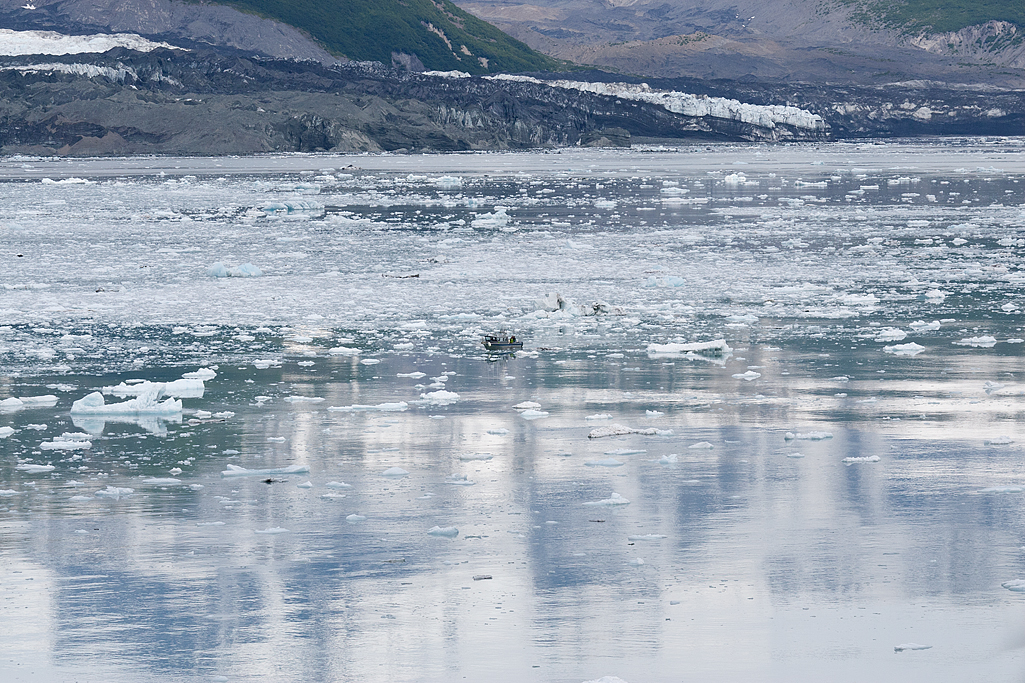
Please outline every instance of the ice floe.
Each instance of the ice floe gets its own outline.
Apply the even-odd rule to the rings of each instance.
[[[228,464],[226,469],[220,473],[223,478],[272,475],[281,475],[307,473],[310,471],[308,466],[300,464],[277,468],[253,469],[249,469],[236,465]]]
[[[622,425],[616,424],[595,428],[588,433],[588,438],[593,439],[634,434],[647,435],[652,436],[657,434],[659,430],[652,428],[637,429]]]
[[[452,404],[458,401],[460,397],[458,393],[445,390],[437,390],[432,392],[422,393],[421,398],[424,402],[433,405],[442,406]]]
[[[991,336],[986,335],[961,339],[960,341],[953,342],[953,344],[961,346],[966,346],[978,348],[990,348],[994,346],[998,343],[997,339]]]
[[[872,455],[874,456],[852,456],[843,458],[843,462],[848,465],[860,463],[872,463],[879,462],[880,460],[879,456]]]
[[[16,430],[14,428],[7,426],[3,426],[5,427],[0,427],[0,438],[6,438],[14,434]]]
[[[624,463],[614,458],[606,458],[604,459],[587,461],[583,464],[587,466],[616,467],[622,466]]]
[[[979,490],[978,493],[983,494],[996,494],[1019,493],[1025,492],[1025,488],[1018,486],[998,486],[994,487],[989,487]]]
[[[93,493],[95,497],[111,499],[117,500],[121,498],[130,496],[134,493],[134,489],[126,487],[119,487],[108,485],[105,489],[99,490]]]
[[[15,469],[29,474],[35,474],[46,473],[54,471],[56,467],[52,465],[42,465],[29,463],[17,464]]]
[[[611,507],[627,505],[631,502],[618,493],[613,492],[609,498],[601,500],[585,502],[583,505],[588,506],[597,506],[601,507],[604,506]]]
[[[380,475],[384,477],[396,479],[405,477],[409,475],[408,471],[399,467],[392,467],[383,471]]]
[[[348,406],[329,406],[326,410],[334,412],[400,412],[408,409],[408,404],[405,402],[391,402],[372,405],[355,404]]]
[[[93,392],[73,403],[70,411],[72,415],[87,416],[120,415],[173,415],[182,413],[182,402],[173,398],[168,398],[162,402],[158,401],[162,388],[157,384],[151,384],[145,392],[132,399],[118,403],[106,404],[102,392]]]
[[[545,411],[530,409],[524,410],[519,415],[524,419],[529,420],[533,420],[545,418],[549,416],[549,413]]]
[[[453,526],[445,527],[435,526],[427,531],[427,534],[436,537],[455,538],[459,532],[458,528]]]
[[[803,433],[787,432],[784,436],[785,440],[810,440],[814,441],[832,439],[833,437],[832,433],[821,431],[813,431]]]
[[[901,356],[908,356],[913,357],[925,350],[925,347],[911,341],[910,343],[897,345],[889,345],[884,347],[883,350],[886,353]]]
[[[914,643],[905,643],[893,647],[895,652],[911,651],[924,650],[930,649],[934,646]]]
[[[1002,587],[1013,592],[1020,592],[1025,593],[1025,580],[1011,580],[1013,581],[1008,581],[1001,584]]]
[[[290,531],[286,528],[280,527],[271,527],[265,529],[255,530],[254,528],[253,533],[257,534],[266,535],[277,535],[287,533]]]

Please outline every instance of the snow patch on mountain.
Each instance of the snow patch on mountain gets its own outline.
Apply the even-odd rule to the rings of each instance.
[[[19,31],[7,29],[0,29],[0,55],[8,56],[44,54],[49,55],[58,55],[92,53],[102,53],[117,47],[122,47],[142,52],[147,52],[160,48],[184,50],[170,43],[150,41],[138,35],[129,33],[82,35],[67,35],[50,31]]]

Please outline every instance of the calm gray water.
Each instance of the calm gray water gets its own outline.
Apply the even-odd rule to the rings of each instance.
[[[1025,198],[1022,140],[982,139],[886,145],[732,146],[546,154],[62,161],[22,158],[0,162],[0,400],[53,395],[57,403],[0,402],[0,679],[14,681],[586,681],[613,675],[629,683],[681,681],[1025,681],[1025,486],[1022,366]],[[201,369],[178,410],[82,417],[72,403],[120,382],[169,382]],[[485,357],[478,336],[498,329],[514,332],[526,347],[512,359]],[[654,345],[720,340],[731,348],[722,355],[693,354]],[[257,267],[257,277],[212,277],[214,264]],[[590,439],[614,424],[635,432]],[[301,472],[239,475],[239,471],[291,468]]]

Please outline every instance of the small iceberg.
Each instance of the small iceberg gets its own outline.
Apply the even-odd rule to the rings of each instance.
[[[653,436],[657,434],[659,430],[653,428],[639,429],[632,428],[622,425],[616,424],[602,427],[591,430],[588,435],[589,439],[605,438],[615,436],[634,434]]]
[[[435,391],[421,394],[421,399],[428,404],[440,406],[449,405],[458,401],[460,396],[457,393],[444,390]]]
[[[934,646],[914,643],[907,643],[899,645],[893,647],[895,652],[911,651],[924,650],[930,649]]]
[[[850,465],[860,463],[874,463],[880,461],[880,457],[875,455],[871,456],[856,456],[846,457],[842,460],[845,464]]]
[[[617,493],[613,492],[610,498],[597,501],[590,501],[582,504],[586,506],[601,507],[611,507],[628,505],[631,502]]]
[[[692,354],[697,354],[718,357],[726,356],[732,353],[732,349],[724,339],[703,342],[658,344],[652,343],[648,345],[647,352],[650,357],[677,357]]]
[[[977,337],[966,338],[956,342],[953,342],[954,345],[965,346],[977,348],[991,348],[996,345],[997,339],[991,336],[979,336]]]
[[[94,392],[74,402],[70,411],[73,416],[136,415],[176,415],[182,413],[182,401],[172,398],[168,398],[160,403],[158,399],[163,388],[160,384],[152,384],[145,392],[132,399],[118,403],[106,404],[102,393]]]
[[[428,535],[438,537],[453,538],[458,535],[459,531],[456,527],[445,527],[435,526],[428,530]]]
[[[228,268],[221,262],[216,262],[207,269],[207,276],[218,278],[239,277],[258,277],[263,276],[263,273],[258,267],[251,263],[245,263],[235,267]]]
[[[228,464],[226,470],[221,472],[222,478],[256,476],[309,473],[310,469],[307,465],[294,465],[280,468],[258,469],[249,469],[234,465]]]
[[[370,405],[356,404],[348,406],[329,406],[327,410],[333,412],[400,412],[408,409],[408,404],[405,402],[388,402],[374,405]]]
[[[910,343],[897,345],[889,345],[884,347],[883,350],[886,353],[901,356],[906,356],[913,357],[925,350],[925,347],[913,342]]]
[[[391,467],[382,472],[381,476],[388,478],[402,478],[408,476],[409,472],[401,468],[397,467]]]
[[[817,441],[821,440],[832,439],[833,435],[829,432],[813,431],[812,432],[800,433],[787,432],[784,436],[784,440],[806,440]]]
[[[26,464],[20,464],[15,467],[16,470],[28,473],[29,474],[35,474],[51,472],[56,469],[54,465],[41,465],[28,463]]]

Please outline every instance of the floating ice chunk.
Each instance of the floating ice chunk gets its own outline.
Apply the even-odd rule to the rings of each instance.
[[[183,482],[175,478],[149,478],[142,480],[142,484],[150,486],[174,486],[181,485]]]
[[[733,374],[732,377],[736,379],[741,379],[745,381],[751,381],[760,377],[761,377],[761,373],[756,372],[752,370],[749,370],[744,373],[737,374]]]
[[[894,651],[897,652],[923,650],[931,649],[934,646],[930,645],[925,645],[914,643],[907,643],[895,646],[894,647]]]
[[[445,483],[452,485],[465,486],[471,486],[475,485],[475,482],[468,480],[467,475],[452,474],[446,479]]]
[[[173,398],[168,398],[162,402],[157,401],[162,387],[156,384],[152,384],[147,390],[136,398],[113,404],[106,404],[102,393],[94,392],[74,402],[70,411],[72,415],[84,416],[89,415],[173,415],[182,413],[182,402]]]
[[[298,484],[297,483],[297,488],[310,489],[314,487],[313,482],[309,481],[308,481]]]
[[[463,184],[463,180],[461,177],[453,176],[442,176],[434,179],[434,184],[441,189],[456,189],[461,188]],[[469,75],[464,72],[424,72],[436,75],[443,75],[446,77],[456,77],[454,76],[446,76],[450,73],[457,73],[461,75],[459,77],[469,77]]]
[[[647,452],[646,450],[642,449],[632,449],[622,448],[604,452],[604,455],[613,456],[625,456],[643,454]],[[565,455],[571,455],[570,453]]]
[[[615,676],[603,676],[603,677],[589,681],[585,681],[584,683],[628,683],[625,681]]]
[[[704,342],[658,344],[652,343],[648,345],[647,350],[648,355],[653,357],[668,356],[678,356],[690,353],[701,354],[712,356],[724,356],[732,352],[732,348],[726,343],[725,339],[720,339]]]
[[[134,492],[134,488],[118,487],[108,485],[105,489],[94,492],[94,497],[107,498],[117,500],[121,498],[131,496]]]
[[[457,458],[462,461],[481,461],[490,460],[494,457],[491,453],[483,452],[479,452],[475,453],[463,453],[458,455]]]
[[[525,401],[520,403],[513,406],[513,409],[518,410],[538,410],[541,408],[541,404],[531,401]]]
[[[987,381],[984,385],[984,390],[986,394],[992,394],[1006,387],[1005,385],[995,382],[991,381]]]
[[[977,492],[981,494],[1000,493],[1022,493],[1025,489],[1019,486],[999,486],[997,487],[988,487],[980,490]]]
[[[360,349],[353,347],[340,346],[331,348],[328,352],[330,355],[343,356],[355,356],[361,353]],[[424,376],[422,372],[420,376]]]
[[[351,514],[346,517],[346,521],[350,524],[354,524],[366,521],[367,517],[363,515],[357,514]]]
[[[439,537],[453,538],[457,536],[459,532],[456,527],[447,527],[433,526],[427,533],[432,536]]]
[[[586,506],[620,506],[627,505],[631,502],[619,494],[614,492],[613,491],[610,498],[597,501],[589,501],[582,504]]]
[[[844,458],[843,462],[848,465],[860,463],[872,463],[879,462],[880,460],[879,456],[873,456],[853,456]]]
[[[477,215],[471,222],[472,227],[481,229],[492,228],[501,228],[507,225],[511,219],[507,212],[507,207],[499,206],[495,206],[493,212],[489,214]]]
[[[632,558],[628,563],[629,565],[634,566],[641,566],[645,564],[644,560],[641,558]]]
[[[984,442],[985,445],[1008,445],[1013,443],[1013,439],[1008,436],[996,436],[986,440]]]
[[[379,359],[373,358],[368,358],[360,360],[360,364],[365,365],[375,365],[381,362]]]
[[[634,434],[646,435],[651,436],[656,435],[658,430],[653,428],[643,429],[635,429],[623,425],[613,424],[614,425],[605,426],[594,429],[588,434],[588,438],[592,439]]]
[[[308,465],[295,465],[279,468],[257,469],[248,469],[236,465],[228,464],[227,470],[220,472],[223,478],[254,476],[272,475],[281,474],[294,474],[307,473],[310,471]]]
[[[207,368],[202,368],[196,371],[183,373],[181,378],[187,379],[207,381],[212,380],[218,375],[214,370]]]
[[[326,410],[334,412],[368,412],[372,411],[387,412],[400,412],[408,409],[408,404],[405,402],[391,402],[372,405],[355,404],[350,406],[331,406]]]
[[[678,461],[679,454],[668,454],[661,457],[658,461],[659,464],[665,465],[676,464]]]
[[[24,409],[25,405],[21,400],[15,397],[11,397],[0,401],[0,412],[15,412]]]
[[[790,453],[786,453],[785,455],[787,458],[798,459],[804,458],[806,456],[804,454],[797,452],[792,452]]]
[[[102,393],[122,397],[130,396],[137,397],[154,391],[157,399],[169,396],[179,398],[202,398],[206,388],[202,379],[181,379],[166,383],[143,382],[130,384],[123,382],[115,386],[106,386],[102,388]]]
[[[417,371],[418,372],[404,373],[397,373],[397,377],[403,378],[420,379],[426,377],[426,373],[421,372]]]
[[[925,347],[913,342],[905,344],[884,346],[883,351],[886,353],[901,356],[908,356],[913,357],[925,350]]]
[[[537,410],[529,409],[521,412],[520,414],[523,419],[529,420],[533,420],[545,418],[549,416],[549,412]]]
[[[4,489],[0,491],[0,497],[11,497],[20,494],[20,492],[12,489]]]
[[[884,328],[877,333],[875,337],[875,342],[884,342],[901,341],[908,335],[903,331],[899,329],[890,327],[891,328]]]
[[[16,430],[14,428],[7,426],[3,426],[5,427],[0,427],[0,438],[6,438],[14,434]]]
[[[1025,580],[1015,580],[1002,583],[1001,586],[1008,590],[1015,592],[1025,592]]]
[[[639,541],[658,541],[667,538],[667,536],[658,534],[646,534],[642,535],[632,535],[628,536],[628,540],[636,542]]]
[[[20,464],[15,467],[16,470],[25,472],[29,474],[37,474],[51,472],[56,469],[54,465],[43,465],[27,463],[25,464]]]
[[[910,326],[915,332],[935,331],[940,329],[941,323],[938,321],[927,322],[919,320],[911,323]]]
[[[197,527],[216,526],[224,526],[226,523],[222,521],[214,521],[210,522],[197,522],[196,525]]]
[[[653,410],[646,410],[646,417],[651,418],[656,418],[664,416],[664,412]]]
[[[712,443],[705,441],[701,441],[703,442],[698,442],[688,446],[688,449],[713,449],[714,445]]]
[[[212,413],[208,411],[202,410],[196,410],[193,416],[199,419],[206,419],[212,417]]]
[[[929,303],[942,303],[948,294],[948,293],[938,289],[930,289],[922,295],[922,299]]]
[[[276,535],[280,534],[289,533],[288,529],[280,527],[273,527],[265,529],[259,530],[254,530],[254,534],[269,535]]]
[[[624,463],[614,458],[604,458],[606,459],[588,461],[584,463],[587,466],[618,467],[623,465]]]
[[[80,502],[94,500],[94,496],[77,495],[70,498],[69,501]]]
[[[284,401],[292,403],[314,403],[323,402],[325,399],[321,397],[293,396],[290,396],[285,398],[284,397]]]
[[[444,390],[435,391],[421,394],[421,398],[427,403],[433,405],[448,405],[456,402],[460,399],[457,393]]]
[[[352,488],[352,485],[342,482],[335,481],[331,481],[324,485],[325,487],[333,489],[345,489]]]
[[[980,336],[976,337],[967,338],[952,343],[956,345],[980,348],[990,348],[996,345],[997,339],[991,336]]]
[[[601,414],[595,414],[587,416],[583,419],[590,421],[609,420],[612,420],[612,415],[605,413]]]
[[[820,440],[832,439],[833,435],[829,432],[813,431],[812,432],[800,433],[787,432],[784,436],[785,440],[811,440],[815,441]]]
[[[55,437],[50,441],[41,443],[39,448],[43,450],[74,450],[87,449],[91,448],[92,444],[88,439],[78,438],[65,438],[69,435],[65,435],[65,437]]]
[[[267,437],[267,441],[269,442],[278,443],[283,443],[286,441],[286,437]]]
[[[408,476],[409,472],[401,468],[397,467],[391,467],[382,472],[381,476],[388,478],[400,478]]]
[[[182,474],[183,470],[180,468],[176,467],[169,469],[169,472],[172,476],[176,476]]]
[[[504,428],[498,428],[494,429],[489,429],[486,433],[493,435],[505,435],[509,433],[509,430]]]

